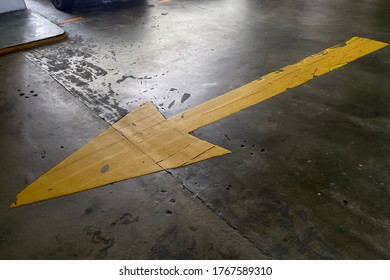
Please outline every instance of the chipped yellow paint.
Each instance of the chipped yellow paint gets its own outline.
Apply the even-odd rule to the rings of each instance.
[[[58,21],[59,24],[70,23],[72,22],[84,20],[84,17],[74,17],[76,18],[65,19],[67,20]]]
[[[0,49],[0,56],[6,54],[15,52],[29,49],[43,45],[48,44],[66,39],[68,34],[64,33],[63,34],[45,39],[27,43]]]
[[[17,201],[10,206],[15,207],[105,185],[109,183],[136,177],[168,169],[175,168],[229,153],[230,151],[192,136],[187,133],[214,122],[283,92],[290,88],[299,86],[318,76],[325,74],[354,60],[386,46],[388,44],[363,38],[354,37],[343,45],[330,48],[318,54],[313,55],[293,65],[288,66],[234,90],[168,119],[161,115],[152,103],[146,103],[134,110],[83,147],[63,161],[27,187],[17,195]]]

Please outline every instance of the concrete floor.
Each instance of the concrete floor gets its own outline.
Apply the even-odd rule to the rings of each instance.
[[[20,47],[24,44],[24,48],[18,48],[21,49],[27,49],[26,44],[29,44],[39,42],[46,42],[48,38],[58,37],[62,35],[65,37],[64,30],[63,30],[43,17],[26,9],[1,14],[0,19],[0,55],[11,52],[11,49],[7,52],[4,50],[11,47],[14,51],[15,46]]]
[[[56,11],[48,0],[26,0],[28,7],[55,23],[80,16],[84,19],[60,24],[70,37],[64,42],[0,57],[0,176],[0,259],[390,259],[390,47],[385,48],[306,84],[194,132],[195,136],[231,150],[232,154],[166,172],[162,172],[55,199],[13,209],[8,208],[20,190],[144,101],[153,101],[165,116],[169,117],[303,58],[355,36],[390,42],[390,3],[386,0],[367,1],[338,0],[260,1],[252,0],[156,1],[78,1],[71,14]]]

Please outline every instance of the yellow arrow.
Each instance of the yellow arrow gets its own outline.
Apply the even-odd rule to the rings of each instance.
[[[141,105],[80,149],[43,175],[17,195],[17,201],[10,206],[15,207],[106,185],[110,183],[132,178],[159,171],[183,166],[214,157],[230,153],[230,151],[187,134],[200,128],[285,91],[289,88],[297,87],[318,76],[325,74],[358,58],[384,47],[388,44],[363,38],[354,37],[343,45],[330,48],[318,54],[313,55],[293,65],[287,66],[278,71],[266,75],[259,79],[186,111],[169,119],[165,119],[151,102]]]

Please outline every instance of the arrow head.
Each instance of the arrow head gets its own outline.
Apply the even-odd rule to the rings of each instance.
[[[230,153],[230,151],[197,138],[174,127],[174,122],[169,122],[157,109],[151,102],[142,105],[128,114],[123,118],[35,181],[18,194],[16,202],[10,206],[15,207],[98,187],[111,183],[169,169],[180,167],[214,157]]]

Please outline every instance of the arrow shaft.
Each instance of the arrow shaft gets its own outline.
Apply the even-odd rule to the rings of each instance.
[[[343,45],[329,48],[320,53],[308,57],[295,64],[287,66],[278,71],[273,72],[266,75],[245,85],[197,106],[175,116],[168,120],[183,132],[190,132],[226,117],[281,93],[288,89],[302,85],[315,77],[323,75],[350,62],[388,45],[385,43],[364,38],[354,37]]]

